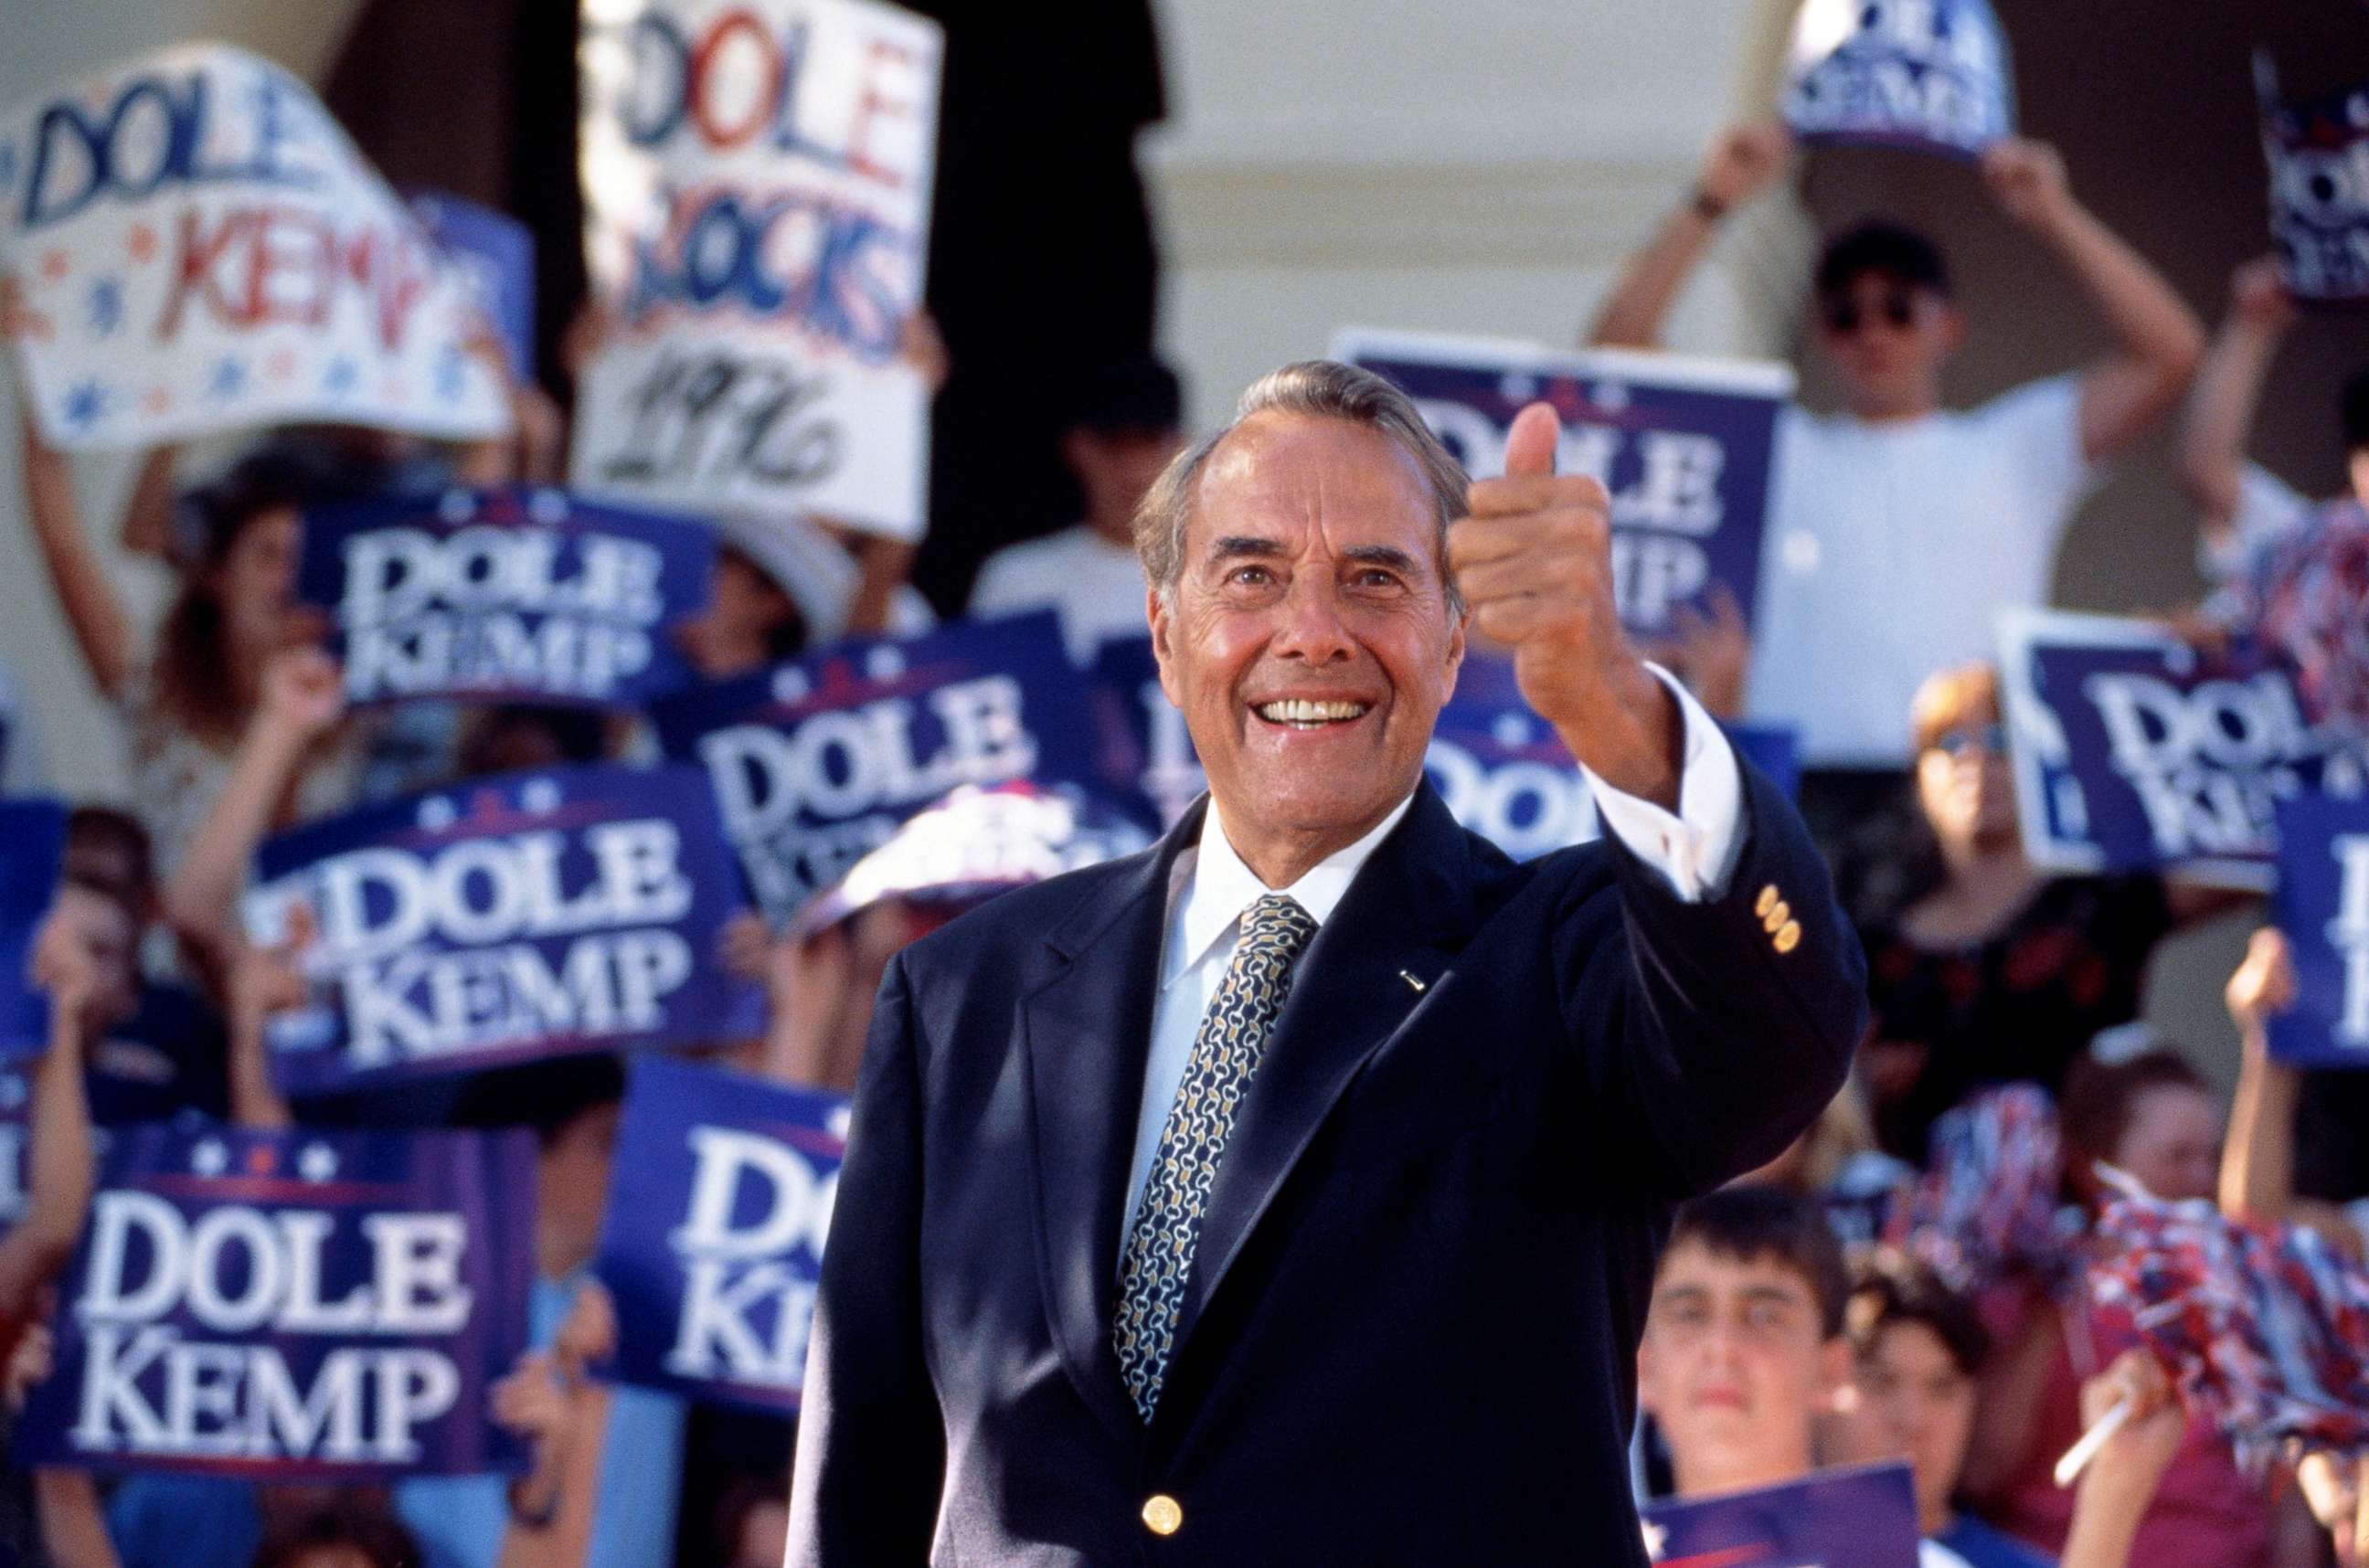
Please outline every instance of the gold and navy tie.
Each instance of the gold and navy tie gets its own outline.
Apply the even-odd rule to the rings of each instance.
[[[1213,1179],[1271,1030],[1288,991],[1294,963],[1317,928],[1314,919],[1287,894],[1263,895],[1242,916],[1240,943],[1198,1028],[1183,1081],[1166,1118],[1139,1207],[1122,1252],[1115,1342],[1123,1375],[1139,1413],[1149,1422],[1160,1394]]]

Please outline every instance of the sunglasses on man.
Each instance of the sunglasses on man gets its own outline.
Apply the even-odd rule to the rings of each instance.
[[[1954,759],[1977,750],[1995,756],[2005,756],[2008,749],[2008,731],[2003,724],[1995,721],[1976,726],[1963,726],[1946,730],[1935,738],[1928,748]]]
[[[1837,295],[1821,303],[1822,319],[1827,331],[1835,336],[1850,336],[1871,319],[1854,296]],[[1913,292],[1903,288],[1884,292],[1876,315],[1894,330],[1904,330],[1915,324],[1918,312],[1918,301]]]

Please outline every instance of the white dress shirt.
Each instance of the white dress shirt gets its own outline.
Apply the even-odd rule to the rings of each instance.
[[[1231,961],[1240,935],[1240,916],[1269,889],[1233,850],[1212,798],[1196,847],[1181,853],[1172,867],[1159,983],[1121,1240],[1130,1231],[1164,1124],[1184,1074],[1200,1022]],[[1681,901],[1699,902],[1723,890],[1739,846],[1742,784],[1734,752],[1714,721],[1674,678],[1655,669],[1680,704],[1684,728],[1678,813],[1675,816],[1649,801],[1618,791],[1589,773],[1586,779],[1605,827],[1644,863],[1663,874]],[[1361,839],[1321,862],[1285,889],[1322,929],[1376,847],[1400,822],[1412,804],[1412,794]]]

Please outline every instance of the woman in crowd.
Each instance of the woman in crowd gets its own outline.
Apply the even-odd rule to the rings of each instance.
[[[1995,672],[1985,665],[1937,673],[1921,686],[1911,712],[1917,752],[1915,782],[1925,841],[1899,861],[1890,888],[1873,893],[1874,912],[1861,926],[1869,960],[1872,1028],[1861,1058],[1880,1142],[1888,1152],[1921,1163],[1930,1123],[1979,1085],[2028,1080],[2054,1091],[2093,1036],[2137,1016],[2147,960],[2157,942],[2179,923],[2226,907],[2229,896],[2146,877],[2051,876],[2023,853]]]
[[[133,810],[149,832],[159,865],[168,874],[178,865],[206,813],[231,781],[235,754],[264,702],[266,666],[296,634],[292,583],[301,506],[321,485],[321,476],[284,453],[255,457],[183,499],[195,544],[167,609],[144,649],[122,598],[78,517],[69,461],[42,441],[29,416],[23,425],[24,479],[29,514],[41,554],[92,681],[124,719],[131,744],[130,794]],[[287,792],[263,804],[274,820],[342,801],[349,785],[348,759],[324,736],[310,738]]]

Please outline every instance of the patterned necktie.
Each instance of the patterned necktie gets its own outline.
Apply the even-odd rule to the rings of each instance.
[[[1139,1209],[1122,1252],[1115,1342],[1125,1380],[1139,1413],[1149,1422],[1159,1398],[1210,1190],[1242,1103],[1289,988],[1294,963],[1317,928],[1315,921],[1288,895],[1263,895],[1242,917],[1240,943],[1198,1028],[1182,1082],[1167,1116]]]

